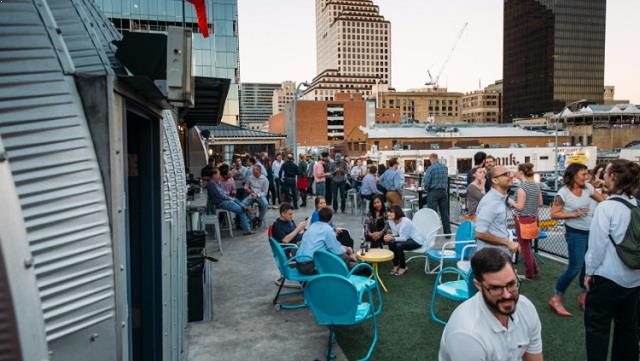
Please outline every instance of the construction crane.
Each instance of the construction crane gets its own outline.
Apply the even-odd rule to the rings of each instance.
[[[428,68],[427,72],[429,79],[425,84],[427,86],[431,86],[435,89],[438,89],[439,85],[438,84],[439,79],[443,71],[451,58],[452,55],[467,26],[468,26],[468,22],[465,22],[448,54],[444,62],[440,68],[439,71],[434,79],[429,69]]]

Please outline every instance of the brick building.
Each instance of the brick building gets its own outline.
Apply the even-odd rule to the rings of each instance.
[[[464,94],[461,98],[461,120],[466,123],[497,123],[501,122],[501,113],[500,113],[502,98],[501,93],[496,91],[479,90]]]
[[[440,88],[436,89],[428,88],[399,92],[395,91],[379,92],[376,95],[376,107],[383,108],[397,109],[400,113],[408,119],[415,120],[421,123],[433,122],[434,123],[455,123],[461,121],[461,117],[460,100],[464,93],[452,92],[448,92],[446,88]]]

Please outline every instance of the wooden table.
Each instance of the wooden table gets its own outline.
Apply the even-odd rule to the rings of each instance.
[[[356,257],[361,260],[366,262],[371,263],[374,270],[375,276],[385,292],[388,292],[378,273],[378,263],[393,260],[394,256],[393,252],[389,250],[377,248],[373,248],[363,255],[358,252]]]

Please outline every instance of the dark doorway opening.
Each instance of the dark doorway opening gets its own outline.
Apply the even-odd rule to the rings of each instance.
[[[162,301],[161,278],[161,185],[160,157],[161,153],[159,121],[132,104],[127,104],[125,131],[126,139],[127,204],[129,283],[129,300],[132,361],[162,360]]]
[[[471,169],[473,163],[471,158],[458,158],[457,161],[457,174],[464,174],[468,173]]]

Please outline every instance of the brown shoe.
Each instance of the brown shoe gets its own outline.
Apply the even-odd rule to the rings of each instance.
[[[585,304],[587,292],[582,292],[578,295],[577,300],[578,305],[582,311],[585,311],[586,304]]]
[[[571,313],[567,311],[563,305],[562,300],[557,296],[553,296],[555,297],[550,298],[548,302],[548,304],[553,311],[557,314],[564,317],[571,317],[572,315]]]

